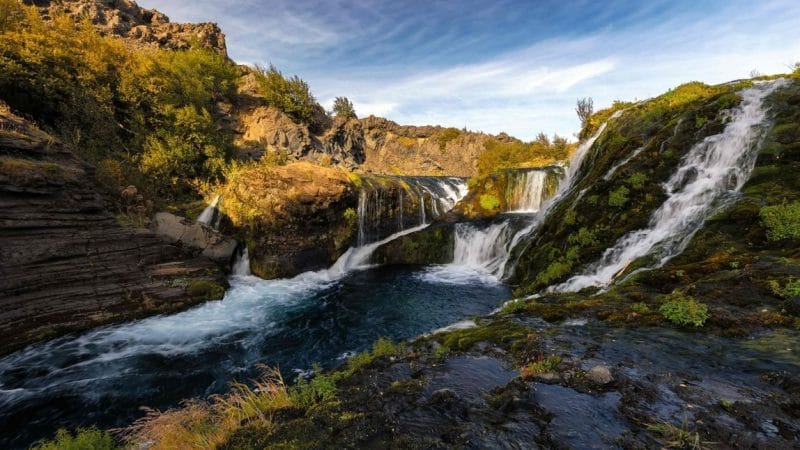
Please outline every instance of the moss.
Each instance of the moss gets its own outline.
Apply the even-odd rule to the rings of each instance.
[[[482,194],[479,201],[482,208],[489,211],[493,211],[499,209],[500,205],[500,202],[497,197],[491,194]]]
[[[208,279],[192,279],[187,282],[186,289],[187,294],[196,299],[215,300],[223,299],[222,298],[225,292],[225,288],[216,282]]]
[[[709,317],[707,305],[697,302],[694,298],[686,296],[679,292],[675,292],[666,298],[666,302],[661,306],[659,310],[664,318],[676,324],[683,326],[691,325],[695,327],[701,327]]]
[[[776,205],[762,207],[758,215],[766,229],[767,238],[771,241],[777,241],[791,239],[800,239],[800,202],[796,202],[786,205]]]
[[[609,194],[608,205],[614,207],[618,208],[622,208],[628,201],[628,195],[630,191],[624,186],[620,186],[619,188],[613,191]]]
[[[414,138],[405,136],[398,136],[397,139],[398,144],[407,149],[410,149],[416,146],[417,142],[418,141]]]
[[[473,328],[458,330],[437,334],[435,337],[442,345],[456,351],[468,351],[476,344],[480,342],[487,342],[497,344],[510,344],[518,340],[523,338],[529,334],[528,329],[509,320],[503,319],[491,321]]]
[[[642,172],[637,172],[630,176],[626,181],[631,187],[635,189],[640,190],[644,187],[647,180],[647,175]]]
[[[361,189],[363,186],[363,181],[361,177],[357,174],[353,172],[348,172],[347,175],[352,184],[354,185],[356,189]]]
[[[631,306],[631,310],[639,314],[647,314],[651,312],[651,310],[647,304],[642,302],[638,302],[640,303],[636,303]]]

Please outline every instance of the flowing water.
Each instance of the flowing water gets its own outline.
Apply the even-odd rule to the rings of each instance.
[[[558,165],[545,168],[527,169],[514,169],[509,172],[509,187],[507,195],[507,200],[509,212],[516,213],[530,214],[538,212],[544,203],[555,195],[564,176],[564,169]]]
[[[746,182],[755,164],[759,145],[765,129],[766,110],[763,106],[764,98],[786,82],[782,79],[758,84],[741,92],[742,103],[730,113],[730,120],[721,134],[709,137],[693,146],[683,159],[679,168],[664,186],[669,198],[652,214],[648,228],[632,232],[622,238],[613,246],[607,249],[599,261],[580,274],[551,289],[558,292],[577,291],[590,286],[600,287],[607,286],[636,259],[649,255],[656,259],[655,266],[660,266],[683,250],[696,231],[701,227],[705,219],[721,208]]]
[[[213,228],[218,228],[221,219],[221,215],[218,206],[220,199],[220,195],[216,195],[212,201],[202,212],[197,218],[197,222],[205,224]]]
[[[359,229],[357,239],[358,246],[363,246],[382,239],[391,234],[428,223],[450,210],[467,192],[466,179],[450,177],[407,176],[384,176],[375,178],[363,177],[362,181],[363,185],[360,191],[357,212]]]
[[[226,391],[231,381],[245,381],[256,377],[259,363],[280,368],[288,380],[308,371],[315,362],[329,368],[343,362],[347,355],[369,348],[377,338],[408,339],[469,317],[489,313],[511,294],[506,286],[493,279],[436,280],[419,276],[420,269],[371,267],[369,260],[374,250],[384,243],[426,227],[427,218],[447,212],[465,192],[463,180],[456,178],[407,178],[406,200],[418,194],[432,208],[415,216],[419,223],[396,233],[348,250],[330,269],[301,274],[293,278],[267,281],[251,276],[247,248],[242,248],[232,268],[231,287],[222,301],[209,302],[180,313],[109,326],[39,344],[0,359],[0,448],[23,448],[38,438],[51,436],[58,427],[73,428],[95,424],[101,427],[125,426],[142,415],[141,406],[164,408],[177,406],[180,401]],[[200,218],[213,220],[217,198]]]

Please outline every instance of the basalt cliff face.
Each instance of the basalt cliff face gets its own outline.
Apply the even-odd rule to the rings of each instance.
[[[44,17],[51,17],[56,14],[64,13],[78,20],[89,19],[101,34],[120,37],[140,46],[173,49],[186,49],[195,43],[226,55],[225,36],[217,25],[213,23],[185,24],[170,22],[168,17],[159,11],[144,9],[131,0],[22,0],[25,4],[37,6]]]
[[[7,353],[30,343],[68,332],[90,328],[101,324],[177,310],[207,300],[221,298],[227,281],[222,266],[190,249],[169,244],[149,230],[120,224],[110,211],[108,202],[95,183],[94,168],[76,159],[69,149],[28,122],[10,113],[4,105],[0,104],[0,335],[0,354]],[[134,192],[130,207],[141,208]]]

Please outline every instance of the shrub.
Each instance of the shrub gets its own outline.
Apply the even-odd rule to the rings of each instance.
[[[497,197],[491,194],[482,194],[479,199],[480,204],[483,209],[491,211],[500,208],[500,202]]]
[[[102,431],[94,427],[85,429],[78,429],[74,435],[64,429],[58,429],[55,439],[51,440],[41,441],[32,446],[30,450],[113,450],[118,448],[115,444],[113,438],[108,432]]]
[[[437,135],[436,139],[438,143],[440,150],[444,150],[448,142],[449,142],[455,139],[460,135],[461,131],[456,128],[446,128]]]
[[[576,102],[576,112],[581,122],[581,126],[584,127],[587,123],[588,119],[593,115],[594,111],[593,99],[590,97],[579,99]]]
[[[621,208],[627,203],[628,199],[628,195],[630,191],[624,186],[620,186],[619,188],[613,191],[609,194],[608,205],[614,207]]]
[[[759,214],[762,223],[765,227],[768,240],[773,241],[778,241],[786,239],[800,239],[800,201],[785,205],[775,205],[762,207]]]
[[[311,92],[308,84],[296,75],[289,78],[285,77],[278,69],[271,65],[268,69],[256,66],[254,70],[260,93],[268,104],[282,111],[295,121],[310,124],[317,124],[320,107]]]
[[[631,310],[639,314],[647,314],[651,312],[651,311],[649,307],[646,303],[642,302],[637,302],[639,303],[636,303],[631,306]]]
[[[692,325],[696,327],[701,327],[709,317],[707,306],[696,301],[695,299],[676,292],[667,297],[667,301],[658,309],[664,318],[676,324],[684,326]]]
[[[478,155],[478,169],[479,175],[486,175],[507,168],[529,165],[543,165],[567,158],[572,145],[567,143],[565,139],[555,135],[549,145],[544,145],[543,141],[539,140],[527,143],[516,140],[507,140],[487,139],[484,144],[484,151]]]
[[[347,97],[336,97],[333,104],[333,112],[335,116],[346,119],[357,118],[353,104]]]

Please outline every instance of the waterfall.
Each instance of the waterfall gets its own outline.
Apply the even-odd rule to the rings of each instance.
[[[545,201],[554,195],[563,176],[563,169],[557,166],[543,169],[517,169],[509,170],[509,188],[507,194],[507,201],[509,212],[518,213],[534,213],[539,211]]]
[[[426,224],[450,210],[467,193],[466,180],[454,177],[382,176],[373,178],[364,177],[359,197],[357,214],[358,220],[357,246],[361,247],[395,233]]]
[[[607,249],[599,261],[580,274],[549,290],[559,292],[577,291],[590,286],[600,287],[607,286],[633,262],[642,256],[653,255],[657,261],[655,266],[659,267],[683,250],[696,231],[702,227],[705,219],[726,205],[726,200],[742,188],[755,164],[760,140],[763,136],[766,113],[763,103],[764,98],[787,81],[781,79],[760,83],[739,93],[742,98],[741,105],[731,111],[729,121],[722,133],[709,137],[694,145],[684,157],[680,166],[665,185],[668,198],[652,215],[647,228],[631,232],[623,237],[612,247]]]
[[[454,265],[481,269],[497,277],[501,276],[503,267],[508,255],[509,249],[507,245],[511,236],[510,221],[504,221],[481,229],[473,225],[465,223],[456,224],[455,228],[454,251]]]
[[[232,275],[237,276],[251,276],[249,253],[247,247],[243,246],[239,254],[232,267]]]
[[[201,213],[196,220],[197,222],[205,224],[213,228],[218,228],[221,219],[221,215],[218,208],[218,204],[220,200],[220,195],[216,195],[212,201]]]

